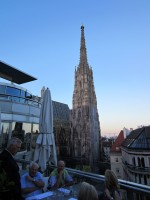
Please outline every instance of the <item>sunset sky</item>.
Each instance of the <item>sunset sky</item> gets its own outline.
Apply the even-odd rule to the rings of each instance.
[[[40,91],[43,86],[49,87],[53,100],[68,104],[69,108],[72,109],[72,100],[74,85],[74,72],[75,68],[79,63],[80,44],[81,30],[80,28],[83,23],[85,29],[85,36],[88,60],[89,65],[93,68],[93,72],[95,89],[102,135],[114,136],[119,134],[120,130],[124,127],[134,129],[141,125],[150,125],[150,42],[150,0],[94,0],[90,1],[84,0],[41,0],[6,0],[0,2],[0,60],[37,78],[39,80],[21,85],[29,90],[35,95],[40,95]],[[5,81],[0,78],[0,82]]]

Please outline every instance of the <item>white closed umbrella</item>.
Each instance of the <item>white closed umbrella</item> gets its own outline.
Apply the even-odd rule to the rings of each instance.
[[[50,164],[57,165],[57,161],[56,150],[54,135],[53,130],[53,110],[51,97],[50,90],[47,88],[45,91],[43,98],[43,99],[40,112],[39,127],[39,134],[36,141],[36,146],[34,154],[34,161],[36,161],[39,165],[40,166],[42,171],[45,171],[47,161],[51,162],[50,163]]]
[[[0,107],[0,136],[1,134],[1,105]]]
[[[0,107],[0,149],[2,146],[2,139],[1,126],[1,105]]]

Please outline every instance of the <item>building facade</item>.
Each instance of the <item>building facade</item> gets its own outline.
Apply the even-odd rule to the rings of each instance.
[[[72,107],[71,116],[71,129],[72,151],[72,156],[77,162],[88,165],[90,166],[92,171],[97,170],[95,169],[100,159],[100,127],[98,111],[97,106],[97,102],[94,85],[92,68],[88,65],[87,57],[85,41],[84,32],[84,26],[81,26],[81,33],[80,56],[79,66],[75,70],[75,82],[74,87]]]
[[[9,78],[10,76],[17,84],[14,83],[9,83],[1,82],[0,85],[0,151],[2,151],[7,145],[8,140],[12,137],[19,137],[22,141],[21,152],[27,151],[26,155],[32,155],[35,149],[36,141],[37,137],[39,133],[39,121],[41,105],[41,98],[43,95],[43,88],[41,92],[41,97],[36,96],[26,89],[18,85],[23,83],[22,82],[28,79],[34,80],[24,73],[14,68],[10,67],[4,63],[0,62],[0,74],[4,79],[10,70]],[[70,157],[70,114],[70,110],[67,104],[59,103],[61,102],[52,101],[53,107],[54,129],[55,140],[57,153],[58,158]],[[13,79],[13,74],[17,74],[21,75],[22,79],[21,78],[21,83],[19,79]],[[5,67],[7,68],[6,72],[4,71]],[[17,73],[11,73],[12,71]],[[20,77],[19,75],[15,77]]]
[[[111,148],[110,154],[110,158],[111,170],[116,174],[117,178],[121,179],[123,178],[123,174],[122,159],[121,145],[125,138],[124,137],[124,132],[122,129],[119,134]]]
[[[102,158],[103,162],[110,162],[110,151],[112,146],[112,142],[108,141],[103,141],[102,144],[102,154],[103,152]]]
[[[15,84],[4,83],[0,83],[0,101],[1,117],[0,138],[0,148],[1,150],[5,148],[7,144],[9,138],[14,137],[19,137],[23,142],[21,151],[28,149],[27,150],[34,148],[34,143],[39,129],[38,127],[41,103],[40,103],[39,99],[35,99],[31,93],[24,88],[21,87]]]
[[[137,183],[148,185],[150,185],[150,126],[146,126],[146,127],[139,128],[131,132],[124,141],[121,146],[122,154],[123,176],[124,175],[123,179]]]

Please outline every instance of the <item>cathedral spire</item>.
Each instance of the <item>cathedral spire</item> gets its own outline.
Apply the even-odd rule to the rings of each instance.
[[[88,64],[87,61],[86,44],[85,46],[84,28],[83,24],[81,27],[81,38],[80,53],[80,64],[79,62],[80,67],[86,66]]]
[[[97,102],[94,85],[93,76],[93,72],[91,67],[89,67],[87,60],[86,48],[84,34],[84,27],[82,24],[81,29],[81,37],[80,56],[80,60],[79,65],[75,71],[75,79],[73,97],[72,105],[73,105],[71,116],[71,125],[72,123],[71,129],[72,145],[71,143],[72,149],[72,157],[77,159],[77,161],[80,157],[81,165],[85,163],[89,165],[93,171],[94,172],[96,172],[98,166],[100,155],[100,128],[98,111],[97,106]]]

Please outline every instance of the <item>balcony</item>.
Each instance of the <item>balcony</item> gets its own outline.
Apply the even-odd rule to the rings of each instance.
[[[125,161],[123,161],[124,167],[125,165],[128,169],[129,170],[132,172],[140,174],[149,174],[150,176],[150,167],[141,167],[133,165],[130,164]]]

